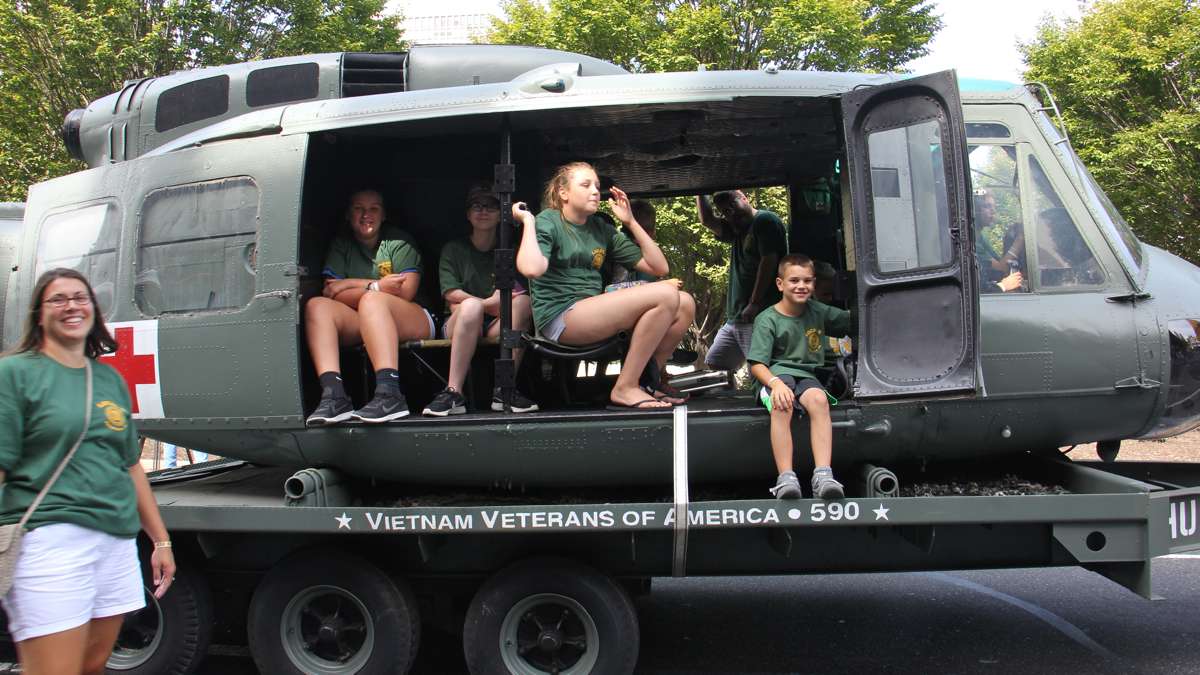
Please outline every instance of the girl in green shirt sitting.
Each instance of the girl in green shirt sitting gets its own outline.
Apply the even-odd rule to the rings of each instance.
[[[533,321],[543,336],[568,345],[586,345],[605,340],[623,330],[631,330],[631,342],[623,366],[609,397],[611,405],[626,408],[667,408],[683,401],[651,388],[649,397],[639,385],[639,377],[652,357],[658,369],[663,367],[694,318],[695,304],[691,296],[681,290],[678,280],[661,281],[604,293],[601,269],[607,259],[657,277],[667,276],[669,269],[665,256],[633,216],[627,194],[613,186],[610,202],[614,216],[624,224],[628,237],[596,216],[600,201],[600,183],[595,169],[587,163],[577,162],[559,167],[547,184],[543,197],[544,210],[535,218],[523,203],[513,204],[513,217],[525,224],[516,260],[517,270],[531,281]]]

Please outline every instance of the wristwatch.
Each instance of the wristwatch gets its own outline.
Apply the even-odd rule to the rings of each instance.
[[[372,281],[368,283],[367,288],[368,291],[379,291],[379,285],[377,281]]]

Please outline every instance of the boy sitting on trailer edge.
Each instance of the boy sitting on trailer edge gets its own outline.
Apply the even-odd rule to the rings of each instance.
[[[813,300],[815,273],[813,260],[802,254],[789,254],[779,262],[776,284],[782,295],[781,300],[758,315],[754,322],[750,350],[746,358],[751,364],[750,372],[763,386],[759,398],[771,413],[770,434],[772,450],[779,475],[772,492],[778,499],[793,499],[801,497],[801,488],[793,469],[792,411],[797,405],[809,415],[811,444],[815,466],[812,478],[813,497],[829,500],[844,497],[843,487],[834,477],[831,467],[832,441],[831,405],[837,402],[815,378],[815,369],[825,362],[826,334],[845,336],[850,330],[850,316],[848,311]]]

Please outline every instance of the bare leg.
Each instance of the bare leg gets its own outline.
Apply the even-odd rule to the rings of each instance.
[[[791,425],[793,410],[784,410],[777,406],[771,410],[770,419],[770,437],[773,456],[779,473],[793,470],[793,442],[791,430]]]
[[[339,346],[348,346],[357,344],[361,341],[359,316],[355,310],[340,302],[323,297],[314,297],[307,302],[305,308],[305,322],[306,340],[318,374],[332,371],[340,373]]]
[[[655,352],[655,359],[660,369],[663,369],[693,322],[696,309],[695,301],[691,295],[681,291],[679,295],[679,308],[670,327]]]
[[[512,297],[512,313],[514,330],[527,331],[532,324],[532,318],[531,301],[529,295],[526,293]],[[511,351],[514,364],[514,373],[519,370],[524,351],[524,348],[516,348]],[[499,335],[499,321],[489,331],[489,335]]]
[[[80,626],[56,633],[28,639],[15,644],[24,675],[58,675],[64,673],[78,673],[82,671],[85,653],[88,646],[89,624]]]
[[[623,405],[631,405],[645,400],[646,394],[639,389],[638,382],[640,375],[674,320],[679,308],[679,293],[673,282],[657,282],[590,297],[579,301],[564,318],[566,326],[560,340],[567,344],[582,345],[608,338],[621,330],[632,328],[631,344],[616,384],[610,393],[610,401]],[[657,401],[642,407],[670,407],[669,403]]]
[[[803,406],[809,417],[810,425],[810,436],[814,461],[816,466],[830,466],[832,451],[832,431],[830,409],[826,393],[820,389],[812,388],[805,391],[799,399],[799,404]]]
[[[105,665],[112,651],[122,625],[124,614],[115,616],[92,619],[88,625],[88,638],[82,673],[86,675],[102,675],[105,671]]]
[[[398,349],[400,340],[423,339],[430,337],[429,323],[424,309],[416,304],[383,292],[370,292],[361,297],[358,310],[362,337],[374,368],[378,370],[387,368],[394,369],[398,367]]]
[[[460,393],[472,358],[475,352],[485,316],[482,301],[473,297],[465,300],[456,307],[446,325],[446,333],[450,336],[451,342],[450,367],[448,381],[448,387]]]

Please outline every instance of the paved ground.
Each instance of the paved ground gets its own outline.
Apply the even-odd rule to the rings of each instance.
[[[789,673],[976,673],[995,675],[1002,673],[1195,673],[1199,671],[1200,623],[1196,621],[1196,607],[1200,605],[1200,557],[1160,559],[1154,563],[1155,590],[1164,599],[1149,602],[1098,576],[1078,568],[971,572],[795,577],[735,577],[723,579],[655,580],[652,592],[638,601],[642,638],[638,673],[645,675],[717,674],[778,675]],[[466,672],[456,639],[432,632],[423,643],[414,674],[447,675]],[[217,647],[201,672],[211,675],[248,675],[256,671],[242,649]]]

